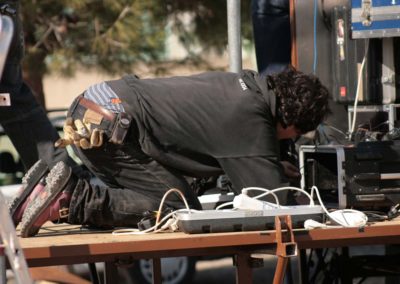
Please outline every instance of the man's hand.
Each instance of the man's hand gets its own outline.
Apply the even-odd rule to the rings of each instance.
[[[85,124],[80,119],[74,120],[70,117],[68,117],[65,122],[63,127],[64,133],[64,138],[59,139],[55,144],[56,147],[65,147],[72,144],[83,149],[90,149],[94,147],[100,147],[103,143],[103,137],[104,131],[97,128],[91,130],[90,123]]]
[[[282,161],[279,163],[281,163],[284,169],[284,172],[285,176],[289,178],[289,179],[296,178],[300,177],[300,173],[298,168],[289,162],[287,161]]]

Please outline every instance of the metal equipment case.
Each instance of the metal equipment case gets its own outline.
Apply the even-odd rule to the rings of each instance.
[[[371,38],[392,37],[400,35],[400,2],[396,0],[351,0],[351,13],[352,35],[353,38]]]
[[[361,39],[370,39],[370,44],[376,44],[377,39],[382,43],[377,47],[371,46],[376,53],[381,49],[381,54],[375,57],[375,61],[381,62],[382,66],[380,69],[374,69],[379,71],[377,75],[382,77],[378,81],[381,85],[382,100],[381,103],[386,104],[394,103],[399,101],[399,93],[398,80],[396,77],[396,72],[399,62],[398,54],[399,42],[397,37],[400,37],[400,1],[396,0],[351,0],[351,35],[352,39],[357,39],[358,42]],[[374,81],[374,75],[369,79]]]
[[[309,191],[313,185],[317,186],[320,192],[323,202],[328,206],[343,208],[351,208],[374,209],[387,208],[400,202],[400,141],[381,141],[379,142],[367,142],[359,143],[357,147],[340,145],[309,146],[305,145],[300,147],[300,168],[302,176],[301,181],[301,187],[306,190]]]
[[[350,12],[348,7],[344,6],[337,6],[333,8],[332,15],[332,59],[333,98],[337,102],[346,104],[354,102],[356,95],[357,85],[361,66],[364,56],[366,57],[363,73],[360,79],[361,88],[358,102],[365,104],[380,104],[382,101],[381,67],[382,57],[382,42],[380,39],[368,40],[364,39],[354,40],[351,38],[350,21]]]

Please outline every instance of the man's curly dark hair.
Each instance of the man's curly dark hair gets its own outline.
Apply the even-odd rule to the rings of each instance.
[[[297,129],[303,133],[316,129],[318,125],[322,122],[327,115],[331,113],[328,103],[329,92],[327,88],[321,84],[320,80],[315,75],[308,75],[301,72],[290,66],[282,72],[267,77],[268,86],[273,90],[277,98],[277,116],[278,120],[284,128],[293,125]]]

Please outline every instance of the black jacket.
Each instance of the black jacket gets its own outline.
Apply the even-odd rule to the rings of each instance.
[[[266,81],[255,72],[246,70],[239,74],[223,72],[209,72],[197,75],[154,79],[139,79],[134,76],[126,76],[119,80],[107,82],[120,98],[127,113],[132,114],[138,129],[138,139],[144,152],[162,164],[172,167],[189,176],[210,176],[225,172],[233,183],[234,188],[238,192],[244,187],[254,186],[270,188],[275,188],[281,184],[283,175],[278,159],[278,143],[276,135],[275,102],[275,95],[267,88]]]

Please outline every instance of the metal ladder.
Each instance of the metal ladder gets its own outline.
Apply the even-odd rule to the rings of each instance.
[[[26,284],[33,283],[32,279],[31,279],[26,261],[24,257],[23,251],[19,243],[19,241],[7,206],[3,195],[0,191],[0,234],[2,243],[0,245],[0,268],[1,274],[0,283],[6,283],[6,261],[5,256],[7,256],[10,266],[14,273],[15,278],[17,283]]]

